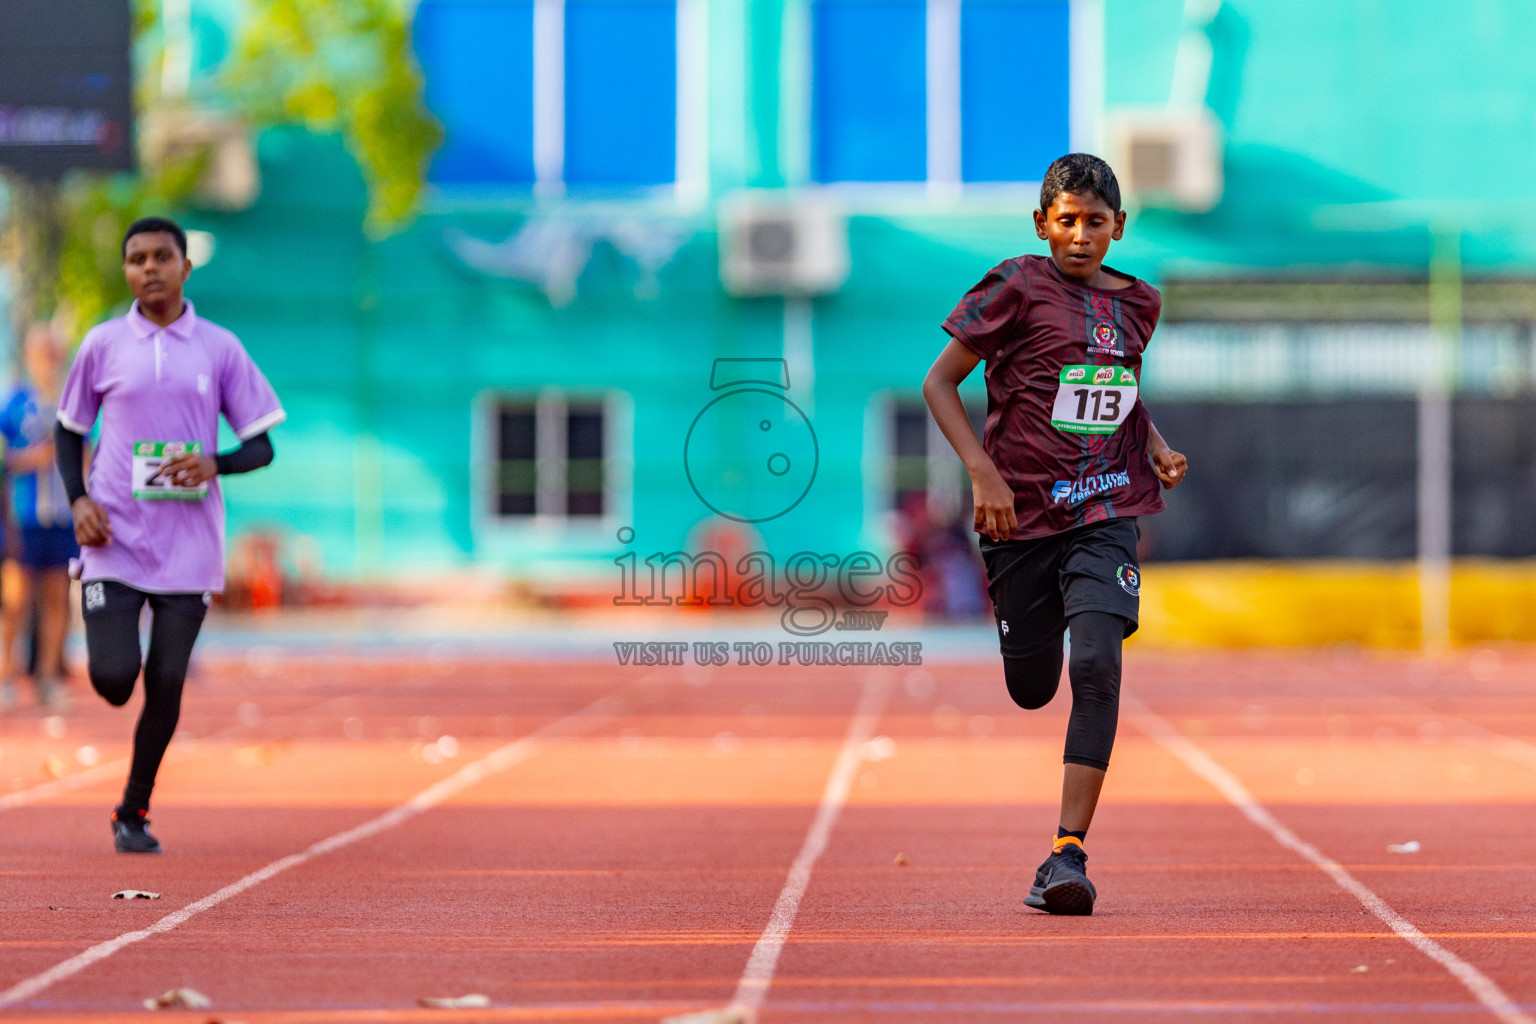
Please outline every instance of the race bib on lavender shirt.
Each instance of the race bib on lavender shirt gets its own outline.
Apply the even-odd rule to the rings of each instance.
[[[193,487],[178,486],[162,473],[163,467],[181,455],[202,453],[201,443],[197,441],[173,442],[139,441],[134,444],[132,464],[132,491],[134,498],[142,500],[200,500],[208,496],[207,482]]]
[[[1070,365],[1063,367],[1059,379],[1059,386],[1052,411],[1052,426],[1065,433],[1107,435],[1115,432],[1129,416],[1137,400],[1138,386],[1134,373],[1128,368],[1119,366]]]

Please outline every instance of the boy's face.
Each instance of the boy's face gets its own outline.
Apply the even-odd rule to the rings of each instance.
[[[127,239],[124,261],[125,278],[134,297],[144,304],[179,302],[183,287],[192,269],[191,264],[181,252],[174,237],[168,232],[141,232]]]
[[[1052,259],[1065,274],[1089,284],[1094,284],[1111,242],[1122,238],[1126,216],[1124,211],[1115,212],[1096,194],[1063,192],[1058,195],[1047,210],[1034,212],[1037,236],[1049,243]]]

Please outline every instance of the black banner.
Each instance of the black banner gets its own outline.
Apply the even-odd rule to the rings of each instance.
[[[1412,559],[1417,547],[1417,403],[1411,399],[1348,398],[1328,401],[1248,402],[1152,402],[1153,419],[1170,444],[1190,458],[1188,481],[1166,496],[1168,511],[1143,521],[1147,559],[1302,558]],[[1462,398],[1453,405],[1453,553],[1459,556],[1536,557],[1536,399]]]
[[[0,0],[0,164],[30,175],[53,178],[73,168],[124,170],[133,168],[131,45],[131,18],[128,0]]]

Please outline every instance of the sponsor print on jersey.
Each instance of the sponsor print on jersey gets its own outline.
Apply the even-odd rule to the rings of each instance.
[[[1117,568],[1116,573],[1117,583],[1129,594],[1134,597],[1139,597],[1140,583],[1139,571],[1134,565],[1124,564]]]
[[[1114,471],[1086,476],[1075,482],[1057,481],[1052,488],[1053,503],[1075,505],[1090,498],[1118,487],[1129,486],[1131,477],[1127,471]]]

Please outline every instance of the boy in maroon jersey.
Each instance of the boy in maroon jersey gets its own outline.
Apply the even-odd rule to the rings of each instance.
[[[1136,630],[1140,586],[1137,517],[1163,510],[1159,486],[1175,487],[1185,476],[1186,459],[1166,444],[1137,395],[1142,354],[1159,318],[1161,295],[1145,282],[1102,266],[1111,241],[1122,238],[1125,221],[1118,184],[1108,164],[1088,154],[1069,154],[1052,163],[1043,181],[1035,230],[1049,244],[1050,257],[1027,255],[1003,261],[970,290],[942,325],[952,338],[931,368],[922,389],[931,413],[969,471],[1009,694],[1024,709],[1042,708],[1058,690],[1063,658],[1062,631],[1071,629],[1069,677],[1074,698],[1065,746],[1061,816],[1052,854],[1040,868],[1025,904],[1056,914],[1091,914],[1097,892],[1086,876],[1084,844],[1107,768],[1117,724],[1122,640]],[[989,404],[984,442],[977,443],[959,397],[958,385],[983,360]]]

